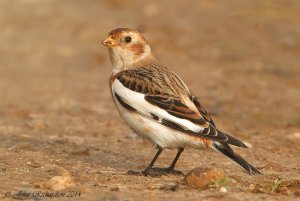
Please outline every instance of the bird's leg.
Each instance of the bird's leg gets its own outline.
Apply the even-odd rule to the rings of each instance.
[[[179,146],[178,151],[172,163],[168,168],[170,171],[174,170],[176,163],[179,158],[181,154],[184,150],[184,148],[180,147]]]
[[[175,170],[174,170],[176,163],[178,160],[180,156],[184,149],[185,148],[180,147],[173,161],[169,167],[167,168],[154,168],[150,167],[150,168],[147,172],[147,168],[145,171],[144,175],[161,176],[162,175],[168,174],[183,175],[183,173],[179,171]]]
[[[162,148],[158,146],[158,150],[156,154],[149,165],[147,167],[144,171],[140,172],[138,172],[131,170],[128,171],[127,174],[132,174],[136,175],[137,174],[150,175],[151,173],[152,168],[154,164],[163,150]]]
[[[184,148],[180,147],[179,146],[178,151],[171,165],[167,168],[166,169],[167,173],[179,174],[183,175],[183,173],[179,171],[174,170],[176,163],[178,160],[181,154],[184,150]]]
[[[161,147],[158,147],[158,150],[156,154],[149,165],[148,166],[143,172],[142,170],[142,174],[146,175],[150,173],[153,166],[159,156],[163,150]]]

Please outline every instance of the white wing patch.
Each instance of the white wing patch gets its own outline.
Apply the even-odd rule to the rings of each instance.
[[[116,99],[114,92],[118,94],[126,104],[130,105],[132,107],[140,113],[145,116],[152,118],[152,114],[157,116],[161,121],[161,119],[165,119],[178,125],[184,129],[189,130],[196,133],[200,132],[205,129],[204,128],[188,120],[175,117],[170,114],[166,111],[160,108],[149,103],[144,99],[145,95],[141,93],[135,92],[123,86],[121,82],[117,79],[113,82],[112,86],[112,90],[114,98]]]

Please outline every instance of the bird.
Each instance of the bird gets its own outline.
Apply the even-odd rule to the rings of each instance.
[[[110,91],[115,105],[120,115],[135,133],[157,146],[157,152],[147,167],[142,171],[137,171],[129,170],[127,174],[141,174],[145,176],[152,175],[173,173],[176,174],[183,174],[179,171],[175,170],[175,166],[180,156],[186,147],[191,147],[196,149],[207,147],[212,149],[222,154],[231,160],[246,172],[251,175],[262,174],[259,170],[249,163],[234,151],[230,146],[234,146],[244,148],[248,148],[242,141],[220,130],[217,127],[210,115],[200,103],[199,99],[192,93],[180,77],[157,59],[152,53],[151,48],[144,36],[137,29],[127,28],[116,28],[109,32],[107,37],[101,43],[107,47],[112,67],[112,73],[109,80]],[[166,149],[177,149],[177,154],[169,167],[165,168],[157,168],[153,167],[160,154]]]

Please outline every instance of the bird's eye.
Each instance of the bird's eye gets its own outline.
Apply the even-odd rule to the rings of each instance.
[[[132,39],[130,36],[126,36],[124,40],[126,43],[130,43]]]

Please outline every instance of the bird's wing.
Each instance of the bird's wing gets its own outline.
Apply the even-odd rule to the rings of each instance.
[[[167,69],[159,69],[159,72],[155,72],[155,65],[153,70],[143,68],[139,69],[123,71],[115,76],[115,80],[112,86],[113,94],[116,100],[124,107],[135,111],[171,128],[184,132],[191,135],[231,144],[244,147],[244,144],[238,140],[224,133],[217,130],[213,121],[195,97],[191,95],[183,81],[175,74],[167,71]]]
[[[197,109],[205,120],[211,125],[216,128],[216,126],[213,120],[209,114],[205,109],[200,103],[200,102],[196,96],[192,95],[191,94],[190,99],[194,104],[197,108]],[[219,135],[225,135],[227,138],[228,139],[224,142],[226,143],[241,147],[246,148],[248,147],[244,144],[244,143],[228,134],[221,131],[217,129],[216,130]]]
[[[213,125],[215,128],[216,126],[210,115],[209,115],[205,109],[200,103],[200,102],[196,96],[192,95],[190,95],[190,100],[193,102],[197,109],[206,121]]]

